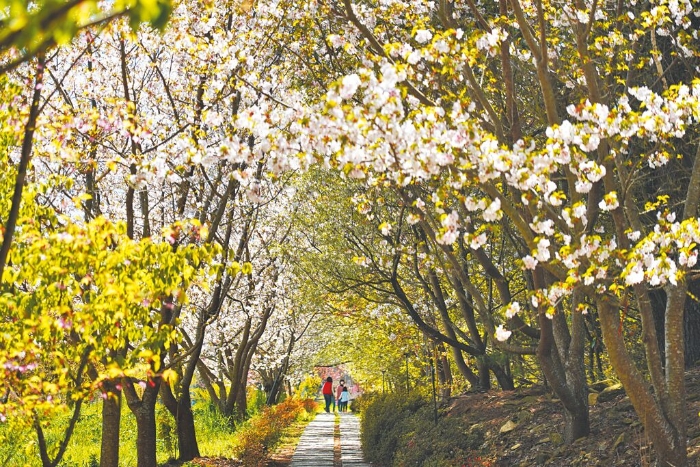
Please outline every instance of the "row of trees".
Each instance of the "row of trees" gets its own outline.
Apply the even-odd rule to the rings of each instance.
[[[244,385],[267,329],[273,329],[264,352],[274,371],[262,371],[273,402],[316,303],[349,320],[365,314],[393,343],[416,328],[444,354],[439,377],[449,382],[451,368],[474,387],[514,387],[512,361],[535,361],[564,406],[567,441],[589,434],[586,358],[606,361],[625,387],[663,465],[686,465],[684,368],[698,355],[685,330],[698,331],[692,272],[696,266],[700,193],[697,133],[699,110],[697,19],[693,2],[573,2],[564,6],[548,1],[426,2],[288,1],[278,2],[175,2],[171,5],[120,5],[100,15],[90,1],[66,6],[3,4],[9,31],[2,36],[3,118],[8,171],[4,179],[2,286],[8,309],[2,346],[8,399],[30,410],[41,441],[42,408],[52,391],[79,413],[79,393],[100,384],[106,395],[104,436],[117,440],[116,408],[122,392],[139,424],[139,466],[154,464],[154,403],[159,392],[177,419],[183,460],[197,454],[188,396],[195,369],[221,411],[245,413]],[[74,283],[41,276],[24,266],[37,240],[55,232],[58,251],[69,254],[61,242],[96,251],[58,258],[52,273],[72,276]],[[126,262],[128,278],[143,274],[143,297],[113,278]],[[85,358],[56,355],[55,370],[46,371],[52,346],[67,346]],[[144,26],[136,33],[125,27],[151,20],[158,27],[171,7],[174,15],[162,33]],[[82,241],[100,226],[113,233],[106,245]],[[114,309],[112,294],[138,297],[123,312]],[[28,43],[19,24],[29,24],[43,32]],[[137,256],[110,259],[120,244]],[[46,326],[45,343],[32,342],[40,326]],[[115,291],[97,281],[97,264]],[[36,381],[32,398],[20,388]],[[39,251],[41,262],[54,257]]]
[[[612,2],[575,2],[562,8],[550,2],[424,3],[383,2],[381,6],[347,1],[319,5],[329,22],[315,25],[327,48],[326,59],[308,64],[312,77],[337,76],[322,101],[323,114],[306,114],[311,149],[301,146],[302,154],[325,155],[325,161],[359,184],[331,181],[327,190],[355,203],[356,212],[315,207],[337,237],[332,253],[318,254],[334,292],[353,290],[358,300],[399,306],[429,340],[451,348],[454,367],[474,386],[488,387],[491,374],[502,388],[513,387],[512,373],[500,354],[533,355],[564,409],[567,441],[590,434],[585,356],[601,368],[600,338],[605,342],[606,359],[630,396],[663,465],[686,465],[685,366],[697,360],[698,309],[694,278],[698,232],[698,104],[696,18],[693,3],[652,2],[630,6]]]
[[[308,324],[310,307],[295,306],[291,300],[294,290],[287,269],[290,256],[285,250],[296,224],[289,175],[269,176],[268,156],[246,126],[247,108],[265,99],[258,72],[275,73],[276,52],[267,46],[269,27],[244,5],[191,2],[99,5],[95,2],[45,3],[3,4],[2,74],[2,203],[3,237],[1,269],[2,285],[0,416],[3,423],[34,430],[43,466],[59,465],[85,402],[99,396],[103,400],[101,466],[119,465],[120,417],[123,399],[136,419],[138,466],[156,466],[156,402],[160,399],[176,420],[180,461],[200,456],[190,400],[195,374],[222,415],[234,421],[247,417],[246,389],[253,375],[265,389],[270,404],[289,388],[290,357]],[[56,444],[44,434],[49,426],[64,433]],[[57,413],[69,412],[69,426],[55,427]]]

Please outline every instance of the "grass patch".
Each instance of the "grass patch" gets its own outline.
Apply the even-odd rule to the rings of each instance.
[[[316,413],[317,406],[314,401],[302,401],[298,399],[289,399],[274,407],[256,407],[257,414],[248,421],[236,426],[223,416],[205,398],[198,398],[193,407],[195,424],[200,453],[207,457],[231,457],[234,452],[240,454],[246,466],[262,465],[263,459],[278,446],[289,443],[295,446],[304,428]],[[60,467],[90,467],[99,466],[101,437],[102,407],[101,401],[84,403],[82,412]],[[20,423],[0,423],[0,466],[11,466],[41,467],[35,432]],[[156,409],[157,432],[157,460],[160,465],[178,456],[177,434],[173,418],[160,403]],[[120,466],[131,467],[137,464],[136,443],[137,432],[135,419],[124,402],[120,425]],[[49,446],[56,446],[70,418],[70,414],[63,414],[50,420],[44,428]],[[261,457],[255,453],[260,451]]]
[[[101,410],[102,406],[101,401],[84,403],[82,412],[60,467],[91,467],[99,465],[102,421]],[[203,456],[211,456],[230,457],[235,435],[235,429],[230,422],[216,411],[207,400],[199,400],[193,407],[197,437],[200,451]],[[14,466],[41,467],[35,432],[25,426],[8,423],[0,423],[0,466]],[[157,431],[157,459],[160,465],[177,456],[177,436],[174,419],[160,403],[156,409]],[[136,445],[137,428],[135,418],[124,402],[122,409],[120,428],[120,466],[133,467],[137,464]],[[66,414],[53,418],[44,429],[50,446],[55,446],[67,425],[70,415]]]

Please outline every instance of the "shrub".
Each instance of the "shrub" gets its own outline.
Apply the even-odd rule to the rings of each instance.
[[[267,402],[266,394],[264,391],[253,386],[247,386],[247,408],[249,415],[254,415],[261,411]]]
[[[361,431],[363,449],[367,460],[379,465],[400,467],[417,466],[445,467],[458,466],[489,466],[489,460],[479,455],[479,449],[485,440],[483,430],[468,426],[459,418],[440,416],[436,426],[432,404],[417,395],[407,397],[401,394],[388,394],[386,395],[365,395],[359,405],[363,413]]]
[[[361,437],[364,454],[368,461],[384,465],[392,465],[394,457],[401,437],[405,432],[405,425],[409,418],[421,407],[427,404],[419,395],[408,396],[401,394],[377,394],[375,395],[365,395],[364,400],[360,405],[364,414],[361,423]]]
[[[484,441],[484,431],[477,428],[469,429],[462,419],[454,417],[440,417],[435,425],[433,408],[431,404],[427,404],[419,409],[414,415],[407,420],[404,427],[405,431],[399,441],[398,449],[393,464],[398,467],[404,467],[417,465],[439,467],[450,467],[458,465],[482,465],[471,462],[479,457],[475,454]]]
[[[303,399],[302,402],[304,409],[308,414],[312,414],[316,412],[317,411],[319,406],[317,402],[315,400],[311,399]]]
[[[319,388],[321,384],[321,378],[317,376],[307,376],[300,384],[298,389],[298,393],[302,399],[306,399],[310,398],[313,399],[317,397],[319,392]]]
[[[233,450],[234,454],[245,466],[256,467],[265,467],[267,454],[279,441],[285,429],[305,415],[316,411],[316,405],[314,401],[309,402],[295,398],[290,398],[275,406],[263,408],[258,415],[247,422],[238,432],[236,437],[237,443]],[[306,408],[313,409],[310,411]]]

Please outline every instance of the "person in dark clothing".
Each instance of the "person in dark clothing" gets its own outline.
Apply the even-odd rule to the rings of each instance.
[[[323,384],[322,389],[322,393],[324,397],[325,401],[325,412],[330,413],[330,407],[333,400],[333,389],[332,384],[333,380],[329,375]]]

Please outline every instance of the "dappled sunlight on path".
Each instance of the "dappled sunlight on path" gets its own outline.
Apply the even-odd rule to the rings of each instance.
[[[334,438],[335,414],[320,413],[306,428],[299,442],[292,460],[291,467],[334,467]],[[350,413],[341,413],[340,418],[340,433],[341,461],[343,467],[364,467],[369,465],[363,461],[359,435],[359,421],[355,415]]]
[[[341,413],[340,418],[341,448],[341,457],[342,467],[363,467],[369,465],[364,462],[361,447],[359,432],[359,421],[358,417],[350,413]]]

